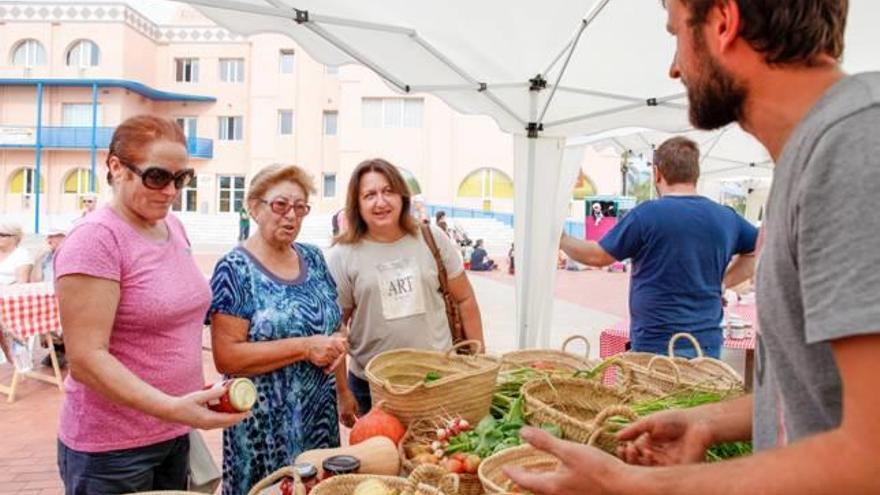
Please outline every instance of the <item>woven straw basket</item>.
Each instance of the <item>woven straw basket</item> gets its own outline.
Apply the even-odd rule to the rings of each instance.
[[[605,386],[594,381],[576,378],[553,378],[533,380],[522,387],[522,394],[525,399],[525,414],[530,425],[539,426],[544,423],[555,424],[562,429],[565,439],[581,443],[590,443],[609,452],[616,451],[617,442],[612,433],[604,430],[607,420],[614,416],[622,416],[632,421],[637,419],[635,413],[624,405],[628,399],[625,393]]]
[[[388,476],[358,475],[343,475],[335,476],[319,483],[316,487],[311,490],[310,495],[351,495],[359,484],[368,479],[373,478],[382,481],[388,488],[399,490],[401,494],[408,493],[415,495],[458,495],[458,475],[450,474],[438,466],[421,465],[407,478]]]
[[[407,454],[407,446],[417,438],[422,437],[432,437],[436,430],[435,426],[432,422],[425,420],[416,420],[410,424],[406,433],[398,445],[398,450],[403,474],[407,475],[414,471],[419,465],[413,462]],[[462,473],[458,475],[459,479],[458,495],[481,495],[484,493],[483,486],[479,478],[476,474]]]
[[[479,466],[478,475],[487,494],[509,493],[512,488],[511,482],[502,470],[502,466],[512,466],[521,467],[530,471],[553,471],[559,466],[559,460],[549,454],[541,452],[529,445],[525,445],[504,450],[485,459]]]
[[[698,342],[692,335],[685,333],[678,333],[670,339],[667,356],[638,352],[628,352],[617,356],[623,365],[632,371],[635,383],[659,389],[666,393],[673,393],[682,389],[695,389],[724,392],[739,391],[743,389],[743,378],[728,365],[722,361],[705,356]],[[680,339],[688,339],[697,351],[697,357],[693,359],[678,357],[674,355],[675,343]]]
[[[273,472],[263,479],[256,483],[248,493],[248,495],[258,495],[264,490],[268,489],[281,480],[286,477],[294,479],[294,495],[305,495],[306,493],[305,487],[301,482],[299,477],[295,470],[292,466],[285,466]]]
[[[480,354],[483,345],[476,341],[464,341],[444,352],[410,349],[393,350],[379,354],[368,363],[365,372],[370,385],[373,402],[385,401],[385,410],[396,417],[406,426],[416,420],[434,418],[441,414],[460,416],[474,424],[488,414],[500,366],[500,359]],[[476,347],[477,353],[473,355],[460,355],[455,352],[460,348],[467,345]],[[430,372],[437,372],[442,376],[438,380],[426,382],[425,377]]]
[[[586,337],[579,335],[574,335],[565,340],[560,350],[540,349],[529,349],[510,352],[502,355],[502,371],[524,367],[530,367],[533,362],[540,361],[552,363],[558,371],[572,372],[591,369],[598,364],[598,361],[591,361],[589,357],[591,346]],[[568,345],[576,341],[583,341],[586,347],[583,357],[567,350]]]

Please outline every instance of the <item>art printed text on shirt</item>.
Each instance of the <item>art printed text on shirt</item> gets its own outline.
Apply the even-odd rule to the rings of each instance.
[[[390,320],[408,317],[425,313],[425,303],[420,270],[414,258],[405,258],[376,264],[384,318]]]

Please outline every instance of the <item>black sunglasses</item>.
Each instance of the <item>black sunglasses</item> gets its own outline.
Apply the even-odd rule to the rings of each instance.
[[[189,168],[184,169],[176,173],[172,173],[165,169],[154,166],[149,166],[146,170],[141,170],[137,167],[129,163],[119,162],[140,177],[144,186],[150,189],[157,190],[162,190],[173,181],[176,189],[180,190],[192,180],[195,174],[193,169]]]

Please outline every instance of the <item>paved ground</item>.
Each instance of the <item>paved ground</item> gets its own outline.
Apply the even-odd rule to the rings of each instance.
[[[0,397],[0,494],[59,494],[62,490],[55,461],[57,421],[62,395],[57,389],[41,382],[24,380],[15,403],[7,404],[4,396]],[[557,346],[565,337],[576,333],[586,335],[593,344],[592,356],[598,356],[598,332],[626,317],[627,311],[626,304],[629,275],[595,270],[580,272],[560,271],[557,283],[552,342]],[[495,352],[501,352],[515,348],[513,303],[514,299],[513,277],[503,272],[495,272],[471,277],[480,304],[489,350]],[[197,261],[205,273],[210,273],[218,255],[213,253],[197,254]],[[214,431],[205,435],[216,459],[220,459],[220,432]],[[209,351],[203,354],[207,379],[211,381],[217,378]],[[0,383],[8,383],[11,378],[11,367],[4,363],[0,368]]]

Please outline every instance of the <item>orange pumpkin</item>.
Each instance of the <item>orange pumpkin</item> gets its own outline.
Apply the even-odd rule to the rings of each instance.
[[[394,416],[384,411],[383,406],[384,401],[380,401],[372,407],[369,413],[358,419],[351,431],[349,441],[351,445],[357,444],[367,439],[377,436],[383,436],[389,438],[397,445],[404,435],[406,430],[402,423]]]

